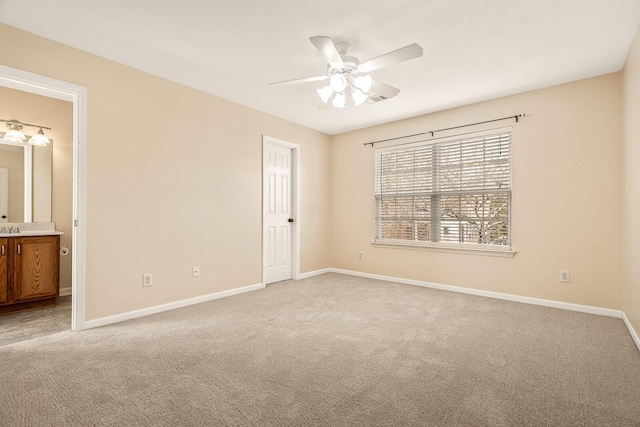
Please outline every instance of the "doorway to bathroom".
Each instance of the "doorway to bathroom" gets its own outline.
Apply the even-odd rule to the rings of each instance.
[[[70,329],[75,331],[85,329],[85,282],[84,278],[85,264],[85,181],[86,165],[85,152],[86,118],[86,88],[74,84],[0,65],[0,88],[12,89],[54,100],[64,101],[70,103],[71,123],[66,152],[61,154],[56,166],[66,169],[71,178],[71,185],[67,195],[57,202],[68,205],[60,210],[69,212],[67,223],[69,231],[67,237],[70,248],[62,247],[61,256],[68,269],[61,276],[67,275],[66,286],[61,282],[61,296],[70,295],[71,315]],[[50,201],[53,212],[59,207],[55,199]],[[70,262],[67,262],[65,256],[70,256]]]

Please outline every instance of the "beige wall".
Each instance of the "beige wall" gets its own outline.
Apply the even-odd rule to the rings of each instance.
[[[301,272],[327,268],[328,238],[323,231],[328,225],[329,186],[326,178],[329,174],[329,136],[256,111],[0,24],[0,40],[11,40],[11,43],[0,43],[0,58],[5,65],[87,87],[87,226],[86,319],[94,319],[261,282],[261,138],[263,134],[301,144],[302,191],[301,214]],[[153,287],[142,286],[142,273],[153,273]],[[191,268],[200,265],[200,278],[191,278]]]
[[[624,193],[623,226],[624,310],[635,330],[640,334],[640,191],[640,29],[636,35],[623,71],[625,120],[624,118],[624,179],[623,183]]]
[[[332,139],[332,244],[330,264],[334,267],[370,273],[614,309],[622,309],[621,252],[621,76],[618,73],[473,105],[340,135]],[[518,123],[502,122],[482,128],[513,125],[513,177],[512,240],[516,255],[512,258],[504,258],[373,246],[373,209],[374,149],[362,146],[365,142],[482,121],[526,112],[526,117]],[[571,269],[571,284],[559,283],[559,269]],[[364,261],[357,260],[357,251],[364,251]]]
[[[39,124],[51,128],[51,130],[45,130],[45,134],[53,141],[51,181],[51,220],[56,223],[56,229],[65,233],[61,237],[61,246],[72,249],[72,154],[73,132],[73,103],[24,92],[0,86],[0,118],[9,119],[15,119],[25,123]],[[71,256],[60,256],[60,288],[67,288],[72,286],[72,261]],[[22,130],[28,135],[34,134],[37,129],[33,128],[26,128]],[[24,217],[22,213],[24,207],[20,207],[20,218],[12,222],[22,222]]]

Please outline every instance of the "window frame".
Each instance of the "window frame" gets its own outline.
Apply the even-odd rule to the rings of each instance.
[[[513,204],[512,200],[513,188],[512,182],[513,178],[513,128],[509,126],[435,138],[423,141],[379,147],[374,148],[374,234],[372,244],[389,247],[395,247],[407,249],[423,249],[454,253],[482,254],[487,255],[512,257],[515,253],[513,246],[513,225],[512,216]],[[507,194],[507,218],[508,241],[506,245],[490,244],[448,242],[425,240],[393,239],[378,237],[381,227],[381,205],[383,196],[379,189],[380,172],[378,168],[378,160],[380,155],[384,153],[405,151],[427,146],[439,146],[446,143],[457,142],[502,134],[509,133],[508,174],[508,188],[499,191],[491,190],[480,190],[476,193],[483,196],[491,194]],[[428,220],[429,224],[438,223],[442,217],[430,207]],[[436,189],[425,192],[424,196],[429,195],[439,201],[443,193]],[[447,194],[460,197],[469,192],[466,188],[455,192],[447,192]],[[431,168],[437,168],[442,162],[431,163]]]

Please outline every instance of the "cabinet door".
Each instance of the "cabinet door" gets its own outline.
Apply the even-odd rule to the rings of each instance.
[[[8,301],[8,273],[7,269],[8,265],[8,255],[9,251],[7,239],[0,239],[0,303],[4,303]]]
[[[39,237],[24,237],[14,239],[13,286],[13,301],[18,301],[55,296],[59,293],[59,236],[41,236]]]

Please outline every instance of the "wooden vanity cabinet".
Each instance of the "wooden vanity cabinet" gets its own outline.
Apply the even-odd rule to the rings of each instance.
[[[0,240],[0,245],[4,245],[4,256],[0,251],[0,313],[5,313],[56,305],[59,293],[59,256],[60,238],[57,234],[48,236],[20,237],[10,237]],[[2,283],[5,283],[5,298],[3,299]]]

